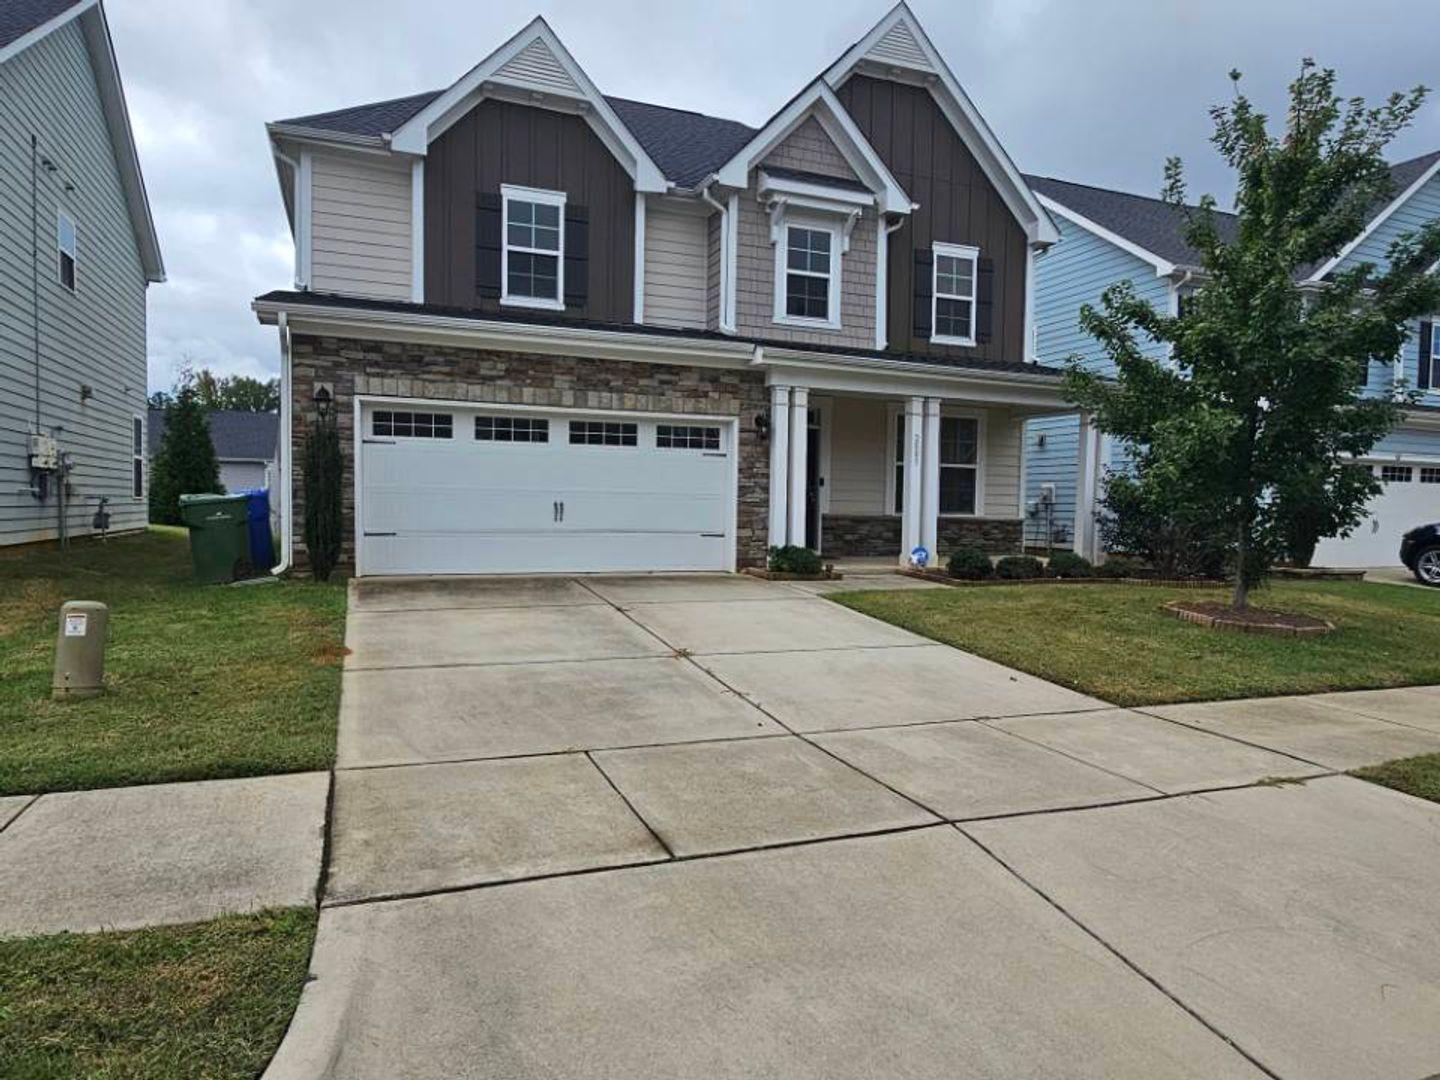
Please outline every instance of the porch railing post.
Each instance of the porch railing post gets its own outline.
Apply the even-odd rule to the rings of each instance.
[[[770,472],[768,542],[769,546],[785,546],[788,535],[788,497],[790,386],[772,385],[770,419]]]
[[[806,546],[806,538],[808,451],[808,388],[792,387],[791,393],[789,455],[789,518],[788,543],[798,546]]]
[[[932,565],[938,563],[938,534],[940,467],[939,443],[941,426],[940,419],[940,400],[936,398],[926,398],[924,404],[923,455],[920,543],[929,553]]]
[[[911,551],[920,544],[922,508],[922,471],[924,399],[920,397],[909,397],[906,402],[904,424],[904,442],[901,549],[899,553],[899,561],[902,566],[908,565]]]

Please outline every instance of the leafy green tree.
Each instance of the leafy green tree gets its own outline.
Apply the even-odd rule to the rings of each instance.
[[[263,381],[245,376],[218,377],[208,369],[203,369],[194,377],[197,392],[204,407],[211,411],[278,412],[280,388],[278,379]]]
[[[309,560],[314,577],[322,581],[328,580],[342,553],[343,458],[335,417],[316,417],[312,422],[307,435],[303,463],[304,499],[305,510],[304,537]]]
[[[222,493],[218,463],[211,438],[207,410],[203,407],[193,384],[186,381],[178,388],[173,404],[166,412],[166,428],[157,454],[152,463],[149,501],[150,521],[162,524],[180,524],[179,495],[187,494]]]
[[[1212,109],[1214,144],[1235,173],[1237,229],[1232,242],[1221,238],[1213,212],[1215,200],[1207,195],[1187,217],[1186,239],[1200,253],[1204,284],[1178,316],[1159,313],[1122,284],[1105,292],[1101,310],[1083,309],[1081,322],[1116,364],[1116,379],[1108,382],[1072,363],[1066,382],[1072,402],[1094,412],[1098,427],[1137,446],[1138,472],[1171,483],[1189,521],[1212,521],[1226,539],[1236,579],[1233,606],[1246,608],[1250,590],[1292,544],[1291,526],[1301,503],[1319,504],[1322,525],[1343,532],[1356,526],[1379,484],[1350,460],[1369,451],[1399,421],[1407,394],[1365,397],[1361,391],[1372,360],[1388,365],[1406,338],[1408,320],[1440,307],[1440,282],[1426,272],[1440,257],[1440,221],[1392,243],[1384,270],[1368,262],[1331,276],[1321,288],[1301,286],[1306,270],[1329,259],[1364,228],[1370,208],[1393,189],[1383,149],[1411,122],[1427,94],[1424,87],[1392,96],[1379,108],[1335,96],[1335,73],[1306,60],[1292,85],[1283,135],[1271,135],[1267,120],[1237,88],[1232,103]],[[1183,166],[1172,158],[1166,168],[1165,201],[1186,207]],[[1170,365],[1145,356],[1138,335],[1170,346]]]

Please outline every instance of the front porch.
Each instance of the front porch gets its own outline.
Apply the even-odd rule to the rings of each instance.
[[[1032,385],[1019,392],[990,386],[978,394],[898,394],[877,388],[842,387],[812,374],[803,385],[771,381],[767,432],[770,452],[769,530],[772,546],[788,544],[816,549],[828,560],[885,560],[891,566],[910,564],[912,551],[923,547],[932,565],[938,565],[960,546],[976,546],[996,555],[1022,552],[1025,520],[1025,421],[1066,409],[1052,380],[1040,392]],[[1083,422],[1078,488],[1090,497],[1077,500],[1076,522],[1077,550],[1094,554],[1093,504],[1098,438],[1088,421]]]

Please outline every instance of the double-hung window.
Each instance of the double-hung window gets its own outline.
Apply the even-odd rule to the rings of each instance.
[[[504,230],[502,261],[502,304],[559,309],[564,308],[564,193],[504,185],[502,189]]]
[[[933,247],[933,282],[932,341],[937,343],[970,346],[976,344],[976,311],[979,250],[975,247],[936,242]]]
[[[1429,380],[1421,380],[1423,385],[1433,392],[1440,391],[1440,331],[1440,320],[1431,323],[1430,343],[1429,356],[1419,356],[1419,364],[1428,366]]]
[[[943,416],[940,420],[939,459],[939,511],[940,515],[976,515],[978,500],[980,459],[980,421],[977,417]],[[904,492],[905,426],[906,418],[904,412],[896,414],[894,452],[892,505],[895,513],[902,513]]]
[[[132,498],[141,499],[144,495],[144,422],[141,416],[137,415],[132,417]]]
[[[59,211],[57,218],[57,273],[60,284],[72,292],[76,290],[78,258],[78,231],[74,219],[63,211]]]
[[[833,328],[839,326],[839,266],[840,246],[838,230],[816,224],[785,224],[784,243],[777,246],[776,289],[776,322]]]

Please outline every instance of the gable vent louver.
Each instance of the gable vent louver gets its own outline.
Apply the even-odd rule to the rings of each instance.
[[[877,63],[928,71],[934,69],[907,22],[900,21],[888,30],[867,53],[866,58]]]
[[[495,80],[572,96],[583,96],[583,92],[543,41],[534,40],[499,69],[495,75]]]

